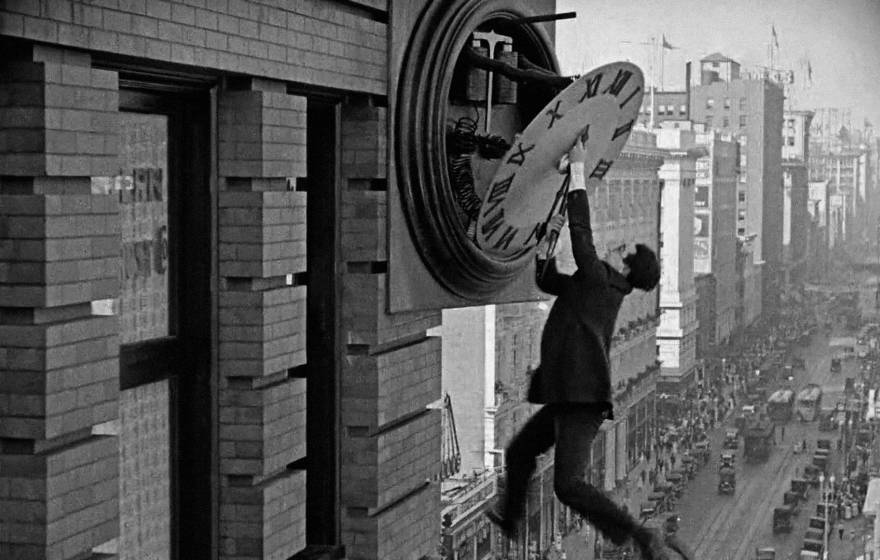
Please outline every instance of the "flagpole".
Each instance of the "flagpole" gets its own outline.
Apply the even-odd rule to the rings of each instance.
[[[660,92],[665,91],[665,82],[664,78],[665,64],[665,36],[664,34],[662,42],[659,48],[660,52]]]
[[[655,67],[656,45],[656,37],[651,37],[651,67],[650,71],[651,77],[651,94],[650,98],[651,108],[649,124],[650,124],[650,129],[654,129],[656,108],[655,99]]]

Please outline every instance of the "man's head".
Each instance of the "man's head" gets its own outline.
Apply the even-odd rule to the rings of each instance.
[[[635,288],[647,291],[653,290],[659,282],[660,278],[660,265],[656,255],[653,250],[642,244],[635,245],[635,252],[628,253],[623,259],[624,266],[629,270],[624,272],[628,282]]]

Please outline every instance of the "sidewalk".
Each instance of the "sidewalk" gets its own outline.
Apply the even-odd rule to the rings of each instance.
[[[833,534],[829,534],[829,560],[853,560],[864,553],[864,549],[866,542],[864,537],[872,535],[873,530],[872,521],[862,516],[853,519],[840,521],[834,529]],[[842,541],[839,536],[838,527],[845,529]]]

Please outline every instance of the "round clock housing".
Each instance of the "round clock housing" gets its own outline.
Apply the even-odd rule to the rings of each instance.
[[[422,260],[438,282],[456,296],[475,303],[491,301],[492,296],[518,276],[532,259],[529,251],[498,252],[479,244],[475,207],[485,198],[504,154],[521,132],[561,88],[541,79],[516,83],[499,81],[500,75],[474,63],[473,53],[514,68],[517,56],[527,60],[533,73],[558,78],[558,67],[550,40],[539,26],[514,21],[529,15],[527,3],[511,0],[449,0],[429,3],[416,24],[404,58],[398,88],[395,121],[398,187],[411,235]],[[472,137],[486,149],[469,152],[458,149]]]

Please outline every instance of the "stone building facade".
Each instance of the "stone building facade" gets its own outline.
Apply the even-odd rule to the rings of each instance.
[[[0,557],[7,558],[285,558],[319,551],[354,559],[417,559],[433,554],[439,541],[440,492],[433,480],[440,454],[440,415],[425,406],[440,396],[440,341],[426,332],[441,322],[439,309],[388,314],[386,214],[389,181],[389,65],[397,49],[387,0],[341,1],[21,0],[0,6],[0,47],[4,52],[0,93],[0,461]]]
[[[696,364],[697,296],[694,278],[695,218],[694,201],[697,160],[708,153],[705,147],[697,145],[695,132],[678,129],[663,129],[659,131],[658,145],[666,149],[665,160],[659,173],[663,183],[661,219],[661,257],[660,301],[661,315],[657,333],[657,346],[661,369],[661,378],[665,392],[675,393],[687,390],[693,383]]]
[[[754,251],[755,265],[761,267],[752,272],[757,281],[748,283],[748,289],[761,289],[760,296],[746,295],[750,301],[761,301],[757,315],[761,315],[766,305],[768,314],[772,314],[777,306],[782,283],[783,239],[782,215],[783,211],[782,145],[783,89],[780,84],[762,75],[755,76],[742,73],[737,62],[718,53],[714,53],[700,60],[700,82],[690,90],[690,106],[691,118],[694,122],[705,123],[707,129],[713,128],[734,135],[740,143],[740,180],[739,191],[745,194],[738,217],[737,234],[743,236],[755,236]]]

